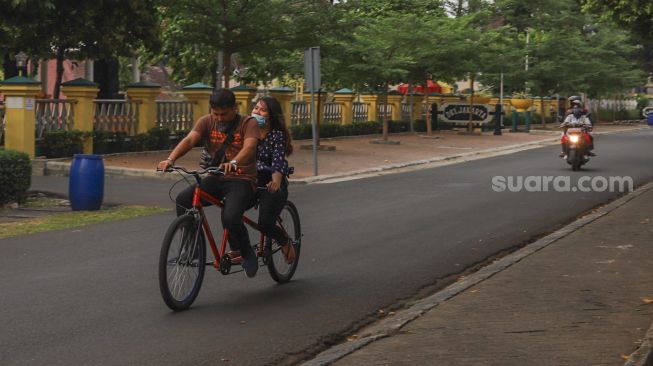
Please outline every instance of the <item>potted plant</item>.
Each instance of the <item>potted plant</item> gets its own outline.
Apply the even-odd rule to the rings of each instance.
[[[477,104],[486,104],[490,103],[492,96],[491,89],[489,88],[485,88],[487,89],[482,89],[474,93],[474,103]]]
[[[515,107],[520,112],[525,110],[532,106],[533,102],[531,95],[527,92],[523,91],[513,92],[511,100],[511,105]]]

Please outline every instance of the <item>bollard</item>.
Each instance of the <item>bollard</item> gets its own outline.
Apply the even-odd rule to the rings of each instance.
[[[501,116],[503,112],[502,111],[502,105],[500,104],[496,104],[495,106],[494,121],[494,135],[502,135],[501,126]]]

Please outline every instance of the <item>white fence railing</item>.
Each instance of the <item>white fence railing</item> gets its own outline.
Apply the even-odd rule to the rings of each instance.
[[[356,103],[353,103],[353,122],[367,122],[368,120],[368,109],[367,104],[358,102],[354,102]]]
[[[310,109],[308,103],[301,101],[296,101],[291,103],[291,125],[295,125],[307,123],[310,123],[311,121]]]
[[[329,102],[324,104],[324,114],[323,121],[327,123],[341,123],[342,117],[341,104],[333,102]]]
[[[134,135],[138,129],[138,118],[139,102],[124,100],[103,100],[99,99],[94,101],[95,105],[95,110],[93,122],[95,130],[101,130],[115,132],[124,132],[130,135]]]
[[[194,120],[192,110],[192,102],[185,100],[156,100],[157,118],[157,126],[168,128],[171,132],[175,132],[185,130],[190,130],[193,126],[193,122]]]
[[[381,103],[377,105],[377,110],[378,110],[377,114],[379,122],[380,121],[382,121],[387,112],[387,118],[389,121],[392,117],[393,105],[391,104],[387,104]]]

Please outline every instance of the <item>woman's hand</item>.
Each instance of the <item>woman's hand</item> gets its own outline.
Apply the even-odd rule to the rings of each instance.
[[[277,192],[279,189],[281,184],[282,178],[283,177],[281,173],[275,171],[272,175],[272,177],[271,181],[267,184],[267,188],[268,192],[273,193]]]
[[[281,185],[273,180],[267,184],[267,188],[268,192],[273,193],[277,192],[279,190],[280,186]]]

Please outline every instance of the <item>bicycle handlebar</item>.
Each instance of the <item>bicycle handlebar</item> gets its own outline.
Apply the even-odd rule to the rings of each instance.
[[[217,167],[211,167],[201,170],[189,170],[182,166],[171,165],[164,170],[156,169],[157,172],[167,172],[180,171],[186,174],[191,175],[201,175],[209,173],[214,174],[226,174],[223,170]]]

